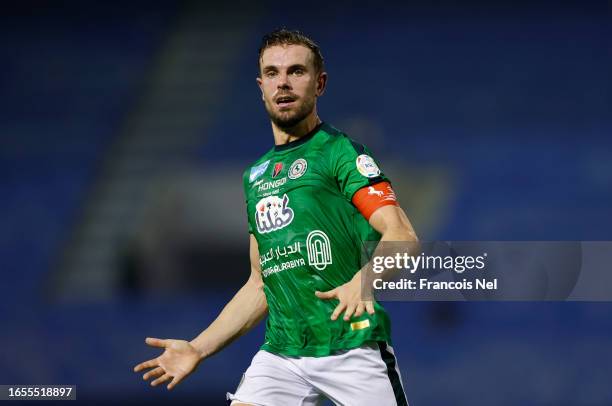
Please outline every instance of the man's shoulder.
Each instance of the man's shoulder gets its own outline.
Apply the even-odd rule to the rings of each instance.
[[[264,154],[247,166],[243,172],[243,180],[247,183],[251,182],[264,173],[270,163],[272,150],[269,150]]]
[[[347,133],[338,129],[330,124],[324,123],[321,128],[322,132],[325,133],[326,137],[325,141],[333,148],[328,149],[330,152],[335,151],[339,151],[341,152],[347,148],[351,151],[355,151],[360,154],[364,152],[366,148],[364,145],[350,137]]]
[[[322,123],[320,129],[319,133],[322,134],[322,138],[327,142],[331,143],[335,143],[342,142],[342,140],[350,138],[346,133],[327,123]]]

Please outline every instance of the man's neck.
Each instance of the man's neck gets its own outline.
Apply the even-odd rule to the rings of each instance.
[[[282,145],[299,139],[312,131],[321,121],[315,112],[307,117],[295,126],[287,129],[282,129],[272,122],[272,126],[275,143],[275,145]]]

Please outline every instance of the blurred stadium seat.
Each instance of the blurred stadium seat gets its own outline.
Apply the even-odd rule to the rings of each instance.
[[[79,399],[115,402],[119,392],[127,401],[223,404],[224,391],[232,391],[263,337],[262,326],[208,362],[173,394],[151,389],[130,371],[134,363],[152,354],[143,345],[145,335],[191,338],[211,321],[247,275],[246,229],[240,174],[254,159],[273,145],[269,127],[255,82],[257,48],[262,34],[281,25],[300,28],[320,42],[331,79],[319,107],[322,118],[370,146],[400,191],[399,196],[422,239],[465,240],[610,240],[612,188],[609,26],[607,15],[592,4],[498,2],[494,5],[415,2],[395,9],[330,5],[310,12],[265,2],[255,9],[212,7],[204,3],[47,3],[27,1],[2,10],[2,74],[0,78],[0,251],[3,272],[0,341],[0,383],[62,383],[79,385]],[[612,363],[610,305],[603,303],[389,303],[398,355],[410,401],[417,405],[457,404],[538,405],[612,403],[609,381]]]

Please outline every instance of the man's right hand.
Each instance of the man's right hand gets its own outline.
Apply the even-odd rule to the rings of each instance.
[[[167,386],[168,391],[173,388],[196,369],[201,360],[201,355],[188,341],[182,340],[150,338],[149,336],[145,341],[149,346],[163,348],[164,352],[158,357],[139,364],[134,368],[134,372],[138,372],[147,369],[151,369],[143,375],[143,379],[156,378],[150,383],[153,387],[172,379]]]

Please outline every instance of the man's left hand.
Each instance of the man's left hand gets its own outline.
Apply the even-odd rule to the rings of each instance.
[[[360,317],[366,310],[370,315],[375,314],[373,300],[362,300],[361,271],[358,271],[350,281],[327,292],[322,292],[316,291],[315,294],[318,298],[326,300],[335,298],[340,302],[334,310],[331,316],[331,320],[336,320],[340,314],[345,310],[343,320],[349,321],[351,317]]]

